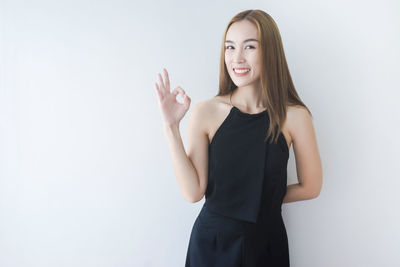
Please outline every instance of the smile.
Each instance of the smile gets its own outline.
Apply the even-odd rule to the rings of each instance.
[[[250,71],[250,69],[248,68],[236,68],[238,69],[235,68],[233,69],[235,73],[245,73]]]

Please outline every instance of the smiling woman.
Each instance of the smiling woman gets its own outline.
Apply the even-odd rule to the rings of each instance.
[[[226,27],[224,35],[224,43],[221,50],[219,92],[215,97],[197,104],[193,109],[189,118],[187,139],[188,145],[186,154],[179,132],[179,123],[189,107],[191,101],[182,88],[177,87],[171,94],[167,70],[163,70],[166,81],[159,74],[159,83],[156,87],[165,123],[165,131],[171,152],[175,173],[184,196],[189,202],[197,202],[205,197],[205,202],[193,226],[186,256],[186,267],[196,267],[215,266],[221,267],[258,266],[290,266],[288,240],[281,212],[281,204],[290,202],[314,198],[318,195],[322,184],[322,169],[311,118],[311,113],[299,97],[292,82],[286,61],[279,32],[274,20],[266,13],[260,10],[246,10],[233,17]],[[287,166],[291,142],[295,152],[299,183],[287,186]],[[184,104],[176,102],[178,92],[184,96]]]

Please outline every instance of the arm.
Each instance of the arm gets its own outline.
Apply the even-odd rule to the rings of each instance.
[[[186,154],[185,150],[179,130],[179,125],[169,126],[165,126],[165,132],[168,142],[171,154],[175,174],[180,188],[185,199],[190,202],[193,203],[197,202],[203,198],[207,182],[208,154],[208,140],[205,130],[204,123],[200,115],[205,112],[200,111],[202,105],[200,104],[195,105],[189,117],[188,126],[187,142],[188,144],[188,153]]]
[[[172,158],[174,171],[185,199],[190,202],[196,202],[200,200],[204,194],[207,179],[208,147],[208,138],[205,129],[203,115],[204,111],[202,105],[198,104],[194,107],[189,119],[188,135],[189,151],[188,155],[186,154],[179,130],[179,125],[181,120],[186,113],[190,106],[191,100],[182,88],[178,86],[171,93],[169,77],[167,70],[163,67],[164,79],[158,72],[158,79],[159,83],[155,83],[155,87],[160,108],[162,112],[164,124],[164,128]],[[183,96],[184,103],[180,103],[175,99],[179,93]]]
[[[296,164],[296,169],[299,183],[288,185],[286,194],[283,201],[285,203],[316,198],[320,193],[322,185],[322,167],[314,129],[311,116],[305,108],[301,107],[302,108],[294,108],[289,110],[287,118],[289,127],[288,128],[292,138]]]

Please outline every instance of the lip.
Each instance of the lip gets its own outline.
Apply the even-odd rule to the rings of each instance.
[[[236,73],[234,69],[233,71],[235,75],[235,76],[239,77],[247,75],[251,70],[250,68],[233,68],[236,69],[240,70],[249,69],[249,71],[242,73]]]
[[[233,68],[233,70],[237,69],[240,70],[251,69],[249,68]]]

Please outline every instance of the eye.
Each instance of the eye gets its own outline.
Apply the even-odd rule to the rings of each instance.
[[[231,50],[229,48],[234,46],[229,46],[231,45],[224,47],[228,50]],[[256,48],[255,47],[251,45],[249,45],[245,47],[250,47],[252,49]]]

